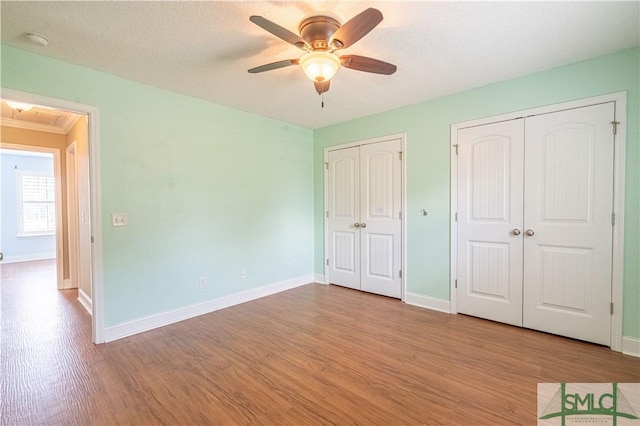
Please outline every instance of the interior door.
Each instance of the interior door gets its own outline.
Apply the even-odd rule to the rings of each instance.
[[[360,289],[360,172],[359,147],[353,147],[328,152],[328,244],[329,275],[331,283],[356,289]]]
[[[400,139],[360,146],[361,201],[360,206],[360,238],[362,274],[361,279],[361,290],[401,299],[401,279],[400,275],[401,257],[401,203],[402,199],[401,172],[401,143]]]
[[[522,326],[522,265],[523,241],[522,237],[523,213],[523,178],[524,120],[520,119],[458,130],[458,253],[458,292],[458,312],[515,325]]]
[[[610,307],[611,295],[613,186],[614,140],[611,123],[615,118],[614,103],[608,103],[532,117],[526,119],[524,243],[524,293],[523,320],[524,326],[606,345],[610,344]]]

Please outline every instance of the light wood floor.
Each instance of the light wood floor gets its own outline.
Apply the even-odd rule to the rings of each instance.
[[[337,287],[313,284],[97,347],[90,343],[90,318],[76,300],[76,291],[56,291],[51,265],[37,263],[2,266],[1,335],[1,424],[111,425],[276,424],[382,424],[386,425],[423,424],[482,425],[486,424],[535,425],[537,382],[640,382],[640,360],[613,352],[603,347],[460,315],[448,315],[406,305],[398,301]]]

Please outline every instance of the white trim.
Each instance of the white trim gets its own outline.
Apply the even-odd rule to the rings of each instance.
[[[399,139],[401,140],[402,163],[401,192],[401,207],[402,211],[401,228],[402,249],[401,258],[401,268],[402,272],[401,285],[401,300],[405,301],[406,294],[407,272],[407,219],[407,200],[406,193],[407,171],[407,146],[406,141],[407,137],[406,133],[399,133],[380,137],[350,142],[342,144],[329,146],[324,148],[323,162],[322,166],[323,170],[324,183],[323,188],[323,197],[324,201],[322,214],[324,218],[324,253],[323,257],[324,265],[324,276],[326,284],[330,282],[329,269],[327,266],[329,237],[328,232],[328,219],[326,214],[328,203],[328,176],[326,164],[328,164],[328,155],[330,151],[338,150],[347,148]]]
[[[243,303],[297,287],[308,284],[313,282],[313,274],[300,277],[279,282],[261,287],[203,302],[177,309],[156,314],[112,326],[105,328],[104,333],[105,343],[168,325],[198,316]]]
[[[56,252],[47,252],[45,253],[36,253],[23,255],[4,257],[1,264],[6,264],[13,263],[34,261],[41,260],[56,259]]]
[[[99,110],[97,107],[56,98],[49,97],[11,89],[1,88],[2,98],[9,98],[16,101],[25,102],[74,112],[87,115],[88,123],[88,128],[90,172],[90,190],[91,201],[90,209],[91,231],[94,241],[91,252],[92,308],[92,342],[97,343],[103,343],[104,321],[103,289],[102,274],[102,232],[100,166]],[[62,268],[60,266],[59,271],[61,281]]]
[[[78,288],[78,300],[79,302],[85,309],[89,314],[90,315],[92,315],[92,303],[91,299],[82,289]]]
[[[634,337],[626,336],[622,336],[621,351],[624,354],[633,356],[640,357],[640,339]]]
[[[80,115],[76,115],[72,120],[70,120],[66,123],[64,127],[58,127],[51,125],[44,124],[33,122],[17,120],[10,118],[2,118],[1,126],[4,126],[26,130],[36,131],[66,135],[71,129],[75,124],[80,117]]]
[[[314,282],[317,283],[324,284],[328,284],[325,282],[325,278],[324,274],[314,274]]]
[[[516,119],[532,115],[538,115],[606,103],[615,102],[615,118],[619,123],[615,140],[614,179],[614,192],[613,209],[616,216],[616,224],[613,229],[612,289],[612,301],[614,305],[614,311],[611,317],[611,338],[610,349],[619,352],[623,350],[622,324],[623,320],[623,281],[624,259],[624,210],[625,188],[625,165],[627,114],[626,107],[627,91],[608,94],[540,107],[459,123],[455,123],[450,126],[451,154],[450,175],[451,189],[450,201],[451,205],[450,218],[450,260],[451,264],[450,275],[451,313],[457,313],[457,303],[455,287],[455,281],[457,277],[457,227],[455,221],[455,214],[457,210],[457,157],[455,153],[455,147],[457,143],[457,134],[460,129]]]
[[[450,306],[451,306],[450,301],[445,300],[436,298],[429,297],[417,294],[407,292],[405,295],[405,303],[416,306],[428,309],[446,313],[451,313]]]
[[[75,287],[71,278],[65,278],[63,281],[62,289],[64,289],[64,290],[76,288],[76,285]]]

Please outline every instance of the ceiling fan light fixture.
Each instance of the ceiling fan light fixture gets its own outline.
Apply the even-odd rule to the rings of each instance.
[[[7,105],[11,108],[19,112],[25,112],[31,110],[34,106],[31,104],[21,102],[11,101],[6,101]]]
[[[308,78],[315,82],[322,82],[330,80],[335,74],[340,66],[340,59],[335,55],[328,52],[316,51],[314,52],[310,52],[302,56],[300,60],[300,64],[304,72]]]

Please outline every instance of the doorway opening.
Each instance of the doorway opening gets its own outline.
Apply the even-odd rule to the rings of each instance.
[[[77,289],[76,298],[83,309],[91,315],[93,343],[102,343],[103,318],[102,311],[101,254],[99,245],[100,235],[98,151],[98,108],[11,90],[3,90],[2,109],[2,135],[1,146],[3,152],[20,153],[27,158],[49,156],[53,163],[53,173],[33,173],[34,166],[18,166],[15,156],[11,157],[16,166],[11,170],[18,182],[17,189],[36,187],[23,201],[17,212],[17,220],[20,226],[18,238],[40,238],[55,235],[52,254],[35,259],[19,258],[15,249],[3,239],[0,249],[6,269],[31,275],[38,275],[42,286],[48,273],[55,269],[55,287],[59,290]],[[8,268],[10,264],[22,260],[39,260],[23,267]],[[3,234],[16,233],[3,226]],[[25,235],[25,229],[33,235]],[[41,268],[41,274],[34,269]],[[46,258],[50,261],[40,261]]]

